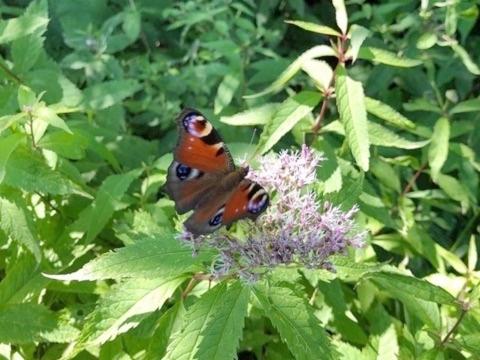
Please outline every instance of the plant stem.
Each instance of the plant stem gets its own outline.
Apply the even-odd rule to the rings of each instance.
[[[444,346],[453,334],[460,324],[467,312],[467,307],[463,306],[465,307],[462,307],[462,311],[459,317],[456,322],[441,342],[440,345],[443,346]]]
[[[420,175],[425,169],[427,165],[427,163],[424,163],[417,171],[410,180],[404,189],[401,194],[401,196],[403,196],[411,190],[416,181]]]
[[[22,85],[23,83],[23,82],[20,78],[4,65],[3,61],[0,61],[0,69],[2,69],[7,75],[9,77],[15,82],[19,85]]]

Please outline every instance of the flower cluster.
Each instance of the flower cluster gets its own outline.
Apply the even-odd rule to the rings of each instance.
[[[258,170],[249,172],[248,177],[262,185],[270,194],[271,202],[266,211],[254,222],[249,222],[245,231],[246,237],[241,239],[231,235],[224,231],[205,236],[194,237],[189,234],[183,234],[182,239],[196,248],[205,244],[219,250],[220,258],[213,271],[215,276],[220,277],[235,272],[247,280],[255,280],[260,272],[279,265],[296,264],[312,268],[333,269],[327,258],[336,253],[343,252],[347,246],[361,247],[364,242],[365,232],[358,232],[353,218],[358,209],[354,206],[350,211],[345,212],[329,203],[319,201],[311,187],[315,182],[317,168],[322,158],[305,145],[298,151],[284,151],[279,154],[271,154],[261,158]]]

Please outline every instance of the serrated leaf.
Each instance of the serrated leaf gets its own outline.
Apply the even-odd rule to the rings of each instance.
[[[118,204],[133,181],[141,175],[141,170],[134,170],[124,174],[111,175],[104,181],[98,190],[95,200],[86,208],[80,214],[78,218],[73,225],[73,228],[85,233],[84,244],[90,243],[101,231],[111,218]]]
[[[11,154],[25,137],[23,134],[16,133],[4,138],[0,138],[0,183],[2,183],[6,173],[6,166]]]
[[[61,324],[53,312],[42,305],[29,303],[23,304],[0,305],[0,342],[4,343],[29,344],[40,341],[61,342],[71,342],[78,334],[78,330],[70,326]]]
[[[26,72],[32,68],[37,61],[43,49],[44,39],[45,38],[36,33],[31,34],[15,40],[11,46],[11,51],[12,61],[14,65],[13,71],[21,74]]]
[[[83,349],[86,346],[102,344],[113,339],[122,333],[138,325],[140,320],[137,316],[149,313],[161,308],[186,277],[179,277],[171,278],[157,277],[148,279],[139,278],[127,280],[116,285],[104,296],[99,301],[96,307],[86,320],[76,346],[77,350]]]
[[[265,314],[277,329],[290,350],[297,360],[310,360],[313,353],[318,359],[333,359],[332,349],[328,338],[312,310],[303,298],[297,296],[291,289],[284,287],[270,287],[258,285],[254,289],[254,293],[261,305]]]
[[[219,360],[235,358],[239,340],[242,334],[244,319],[247,313],[247,308],[251,290],[238,281],[229,286],[224,282],[205,293],[187,312],[182,330],[176,334],[167,349],[165,360]]]
[[[8,199],[0,197],[0,227],[7,235],[27,248],[35,257],[38,263],[41,261],[42,255],[36,230],[33,223],[31,214],[27,211],[26,205],[21,203],[21,198],[17,199]]]
[[[261,135],[258,146],[261,152],[264,153],[268,151],[287,133],[302,119],[309,114],[321,99],[321,94],[314,92],[304,91],[288,99],[280,105],[272,120],[264,126],[264,129]]]
[[[309,76],[316,84],[319,87],[325,91],[330,87],[332,82],[333,76],[333,71],[329,64],[326,61],[313,59],[309,59],[304,62],[302,66],[302,70],[306,72]]]
[[[394,288],[396,292],[402,292],[406,294],[426,301],[430,301],[442,304],[452,305],[456,303],[456,299],[449,293],[443,289],[424,280],[419,279],[415,277],[391,272],[377,272],[366,275],[368,278],[386,290],[389,291]]]
[[[18,259],[14,265],[8,269],[7,273],[0,283],[0,304],[17,303],[22,302],[25,298],[33,295],[36,291],[40,292],[45,284],[38,280],[37,276],[39,273],[39,265],[34,256],[27,252],[19,259]]]
[[[3,44],[33,33],[36,32],[43,33],[46,29],[49,21],[47,11],[47,0],[33,1],[27,9],[24,14],[16,18],[7,20],[0,20],[0,44]]]
[[[408,130],[415,128],[415,124],[410,120],[404,116],[388,105],[378,100],[369,97],[365,97],[365,103],[367,111],[368,112],[400,128]]]
[[[349,52],[349,53],[352,57],[352,63],[356,60],[361,46],[370,33],[371,32],[367,29],[361,26],[354,24],[350,28],[349,32],[350,42],[351,48]]]
[[[332,0],[332,3],[335,8],[335,12],[336,22],[343,35],[347,33],[348,23],[348,17],[344,1],[342,0]]]
[[[342,35],[337,31],[327,26],[317,24],[309,22],[301,21],[288,21],[287,19],[286,23],[292,24],[301,28],[305,30],[309,31],[326,35],[330,35],[338,37]]]
[[[294,61],[292,62],[272,84],[260,92],[250,95],[244,96],[244,98],[249,99],[259,97],[267,94],[272,92],[276,92],[280,90],[301,68],[303,63],[308,60],[321,57],[330,56],[335,56],[335,51],[331,47],[324,45],[319,45],[313,47],[302,54]]]
[[[267,123],[271,120],[281,104],[275,103],[268,103],[230,116],[222,116],[220,119],[221,122],[231,125],[236,126],[245,126],[262,125]]]
[[[237,72],[232,74],[228,74],[224,77],[217,90],[217,93],[214,102],[214,113],[219,114],[224,108],[230,104],[232,100],[234,95],[240,84],[240,76]]]
[[[162,236],[158,235],[147,237],[139,237],[138,242],[102,255],[89,262],[76,272],[61,275],[45,274],[49,278],[65,281],[73,280],[82,281],[89,280],[116,279],[132,277],[164,277],[178,275],[192,271],[201,269],[200,264],[210,259],[215,255],[215,251],[203,250],[196,256],[192,256],[192,250],[182,245],[173,235],[167,233]]]
[[[30,152],[20,146],[11,154],[10,159],[6,165],[4,182],[10,186],[22,189],[28,192],[34,192],[47,193],[56,195],[79,194],[85,194],[80,188],[70,180],[48,167],[37,152]]]
[[[357,164],[365,171],[368,171],[369,165],[369,137],[367,127],[368,126],[365,105],[363,88],[362,84],[349,78],[344,67],[339,67],[337,71],[335,84],[337,105],[341,121],[345,129],[346,137],[348,144]]]
[[[423,147],[429,143],[430,143],[430,140],[416,141],[412,141],[400,136],[394,132],[383,126],[379,124],[373,122],[369,122],[368,129],[369,139],[372,145],[390,147],[405,149],[415,149]]]
[[[359,52],[358,57],[362,59],[369,60],[388,65],[398,67],[412,67],[417,66],[422,64],[422,61],[413,59],[399,57],[398,55],[389,51],[377,48],[371,47],[362,47]]]
[[[460,102],[450,109],[449,113],[453,115],[454,114],[469,112],[476,112],[480,111],[480,98],[475,98],[477,99],[471,99],[464,101]]]
[[[448,156],[448,152],[450,132],[450,124],[448,119],[444,117],[440,117],[437,121],[434,127],[429,148],[428,155],[428,161],[430,166],[432,179],[436,182],[440,173],[442,167],[446,160]]]
[[[20,85],[18,89],[17,96],[17,100],[20,110],[24,111],[24,109],[30,107],[31,109],[36,102],[37,102],[37,98],[35,93],[28,87],[24,85]]]
[[[131,96],[141,89],[141,84],[134,80],[125,79],[127,80],[113,80],[107,81],[87,87],[84,91],[84,96],[83,103],[88,109],[99,110],[104,109],[120,102],[126,98]]]

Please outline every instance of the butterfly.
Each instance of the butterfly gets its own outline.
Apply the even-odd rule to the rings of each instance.
[[[223,225],[230,226],[234,221],[244,218],[256,219],[267,207],[269,203],[269,197],[265,189],[255,182],[245,178],[249,170],[248,166],[236,167],[229,151],[219,134],[212,125],[199,111],[188,108],[182,111],[176,120],[178,126],[179,138],[173,153],[173,161],[168,169],[166,185],[166,192],[175,203],[175,209],[181,215],[193,209],[192,215],[184,223],[185,228],[193,234],[198,235],[212,233]]]

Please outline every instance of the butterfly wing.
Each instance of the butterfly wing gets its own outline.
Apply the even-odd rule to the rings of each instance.
[[[174,159],[180,163],[203,172],[226,172],[233,171],[235,168],[233,160],[221,137],[209,121],[198,111],[191,109],[184,109],[177,119],[180,137],[177,146],[174,152]]]
[[[185,223],[186,228],[195,235],[205,234],[213,232],[223,225],[227,226],[240,219],[247,218],[256,219],[267,207],[269,203],[269,198],[267,192],[257,183],[247,179],[243,179],[232,191],[222,193],[214,190],[203,198],[198,204],[193,214],[189,217]]]
[[[233,160],[221,137],[208,120],[198,111],[191,109],[184,109],[177,119],[179,134],[179,140],[174,151],[174,159],[168,170],[166,188],[168,194],[175,202],[176,211],[181,214],[194,209],[203,196],[211,192],[220,177],[224,174],[235,170]]]

